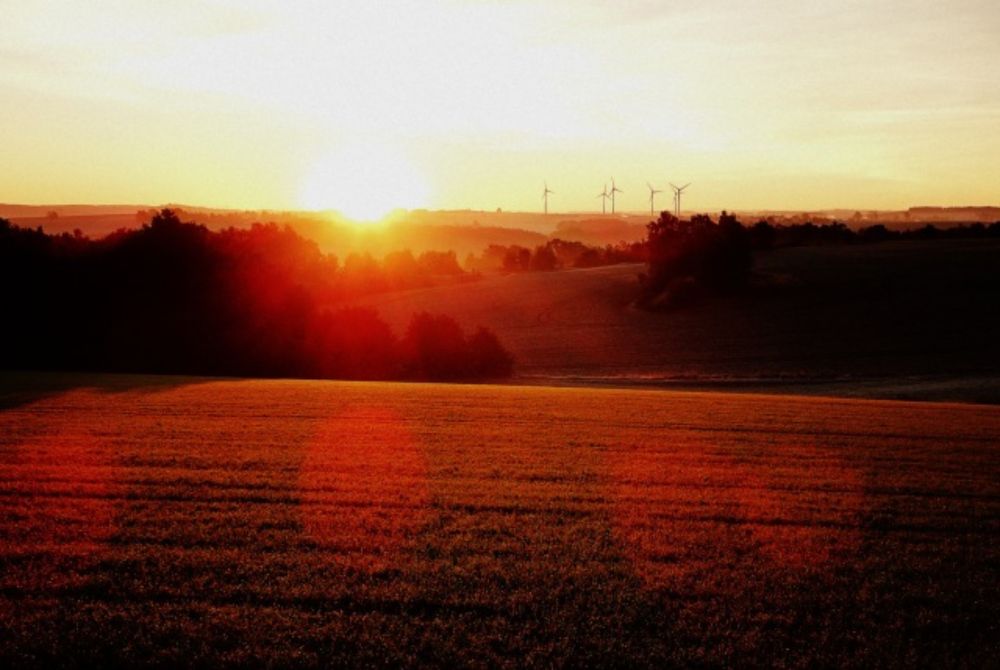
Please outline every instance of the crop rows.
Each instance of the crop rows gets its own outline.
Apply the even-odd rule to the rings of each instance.
[[[157,663],[521,665],[804,664],[983,665],[1000,653],[1000,413],[993,407],[641,391],[275,381],[208,381],[106,391],[82,388],[35,399],[0,412],[0,661],[19,665]]]

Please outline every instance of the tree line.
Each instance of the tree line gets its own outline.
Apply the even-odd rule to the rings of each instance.
[[[916,229],[892,230],[879,223],[854,230],[839,222],[817,225],[810,222],[787,225],[774,225],[764,219],[746,228],[733,214],[723,211],[716,222],[709,215],[699,214],[682,221],[667,211],[648,224],[646,240],[643,245],[648,271],[640,276],[639,305],[647,307],[675,307],[696,299],[702,293],[731,293],[748,285],[754,260],[754,252],[780,247],[815,245],[872,243],[895,240],[971,239],[1000,238],[1000,222],[987,225],[976,223],[940,229],[930,224]]]
[[[408,252],[391,253],[379,264],[366,255],[350,255],[343,265],[288,227],[264,225],[214,232],[203,226],[182,222],[172,210],[161,210],[147,225],[93,240],[79,233],[49,236],[40,229],[19,228],[0,218],[0,277],[4,282],[5,328],[0,331],[0,365],[7,368],[100,370],[156,373],[368,379],[478,379],[510,376],[513,361],[492,332],[482,327],[469,335],[448,315],[417,314],[399,337],[372,309],[335,307],[346,299],[369,292],[424,285],[440,278],[467,279],[451,252],[428,252],[415,257]]]
[[[1000,221],[987,225],[980,223],[962,224],[941,228],[929,223],[922,227],[903,229],[891,229],[882,224],[875,224],[854,229],[841,222],[818,224],[807,222],[795,224],[775,224],[763,219],[748,227],[754,249],[766,249],[782,247],[866,243],[903,240],[971,239],[1000,238]]]
[[[578,241],[568,241],[556,238],[532,249],[518,245],[503,245],[491,244],[479,255],[470,254],[465,261],[465,268],[480,272],[508,272],[547,271],[572,268],[585,268],[632,262],[642,262],[646,261],[645,246],[643,242],[621,242],[616,245],[607,245],[603,247],[590,246]]]

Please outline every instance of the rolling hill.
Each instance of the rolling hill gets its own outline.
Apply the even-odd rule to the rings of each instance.
[[[947,241],[782,249],[758,255],[754,285],[744,294],[717,298],[667,313],[646,312],[632,306],[641,264],[537,273],[490,276],[479,282],[376,296],[363,300],[401,330],[415,311],[450,313],[465,326],[484,325],[493,328],[514,354],[522,379],[550,383],[662,384],[891,397],[1000,402],[1000,313],[995,304],[1000,291],[1000,244],[994,241]]]

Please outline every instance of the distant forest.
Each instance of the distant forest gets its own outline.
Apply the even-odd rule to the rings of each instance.
[[[852,229],[840,221],[823,224],[808,222],[793,224],[772,224],[765,220],[761,220],[749,227],[753,246],[758,249],[766,249],[776,247],[866,243],[902,240],[963,239],[1000,238],[1000,220],[988,225],[983,223],[959,224],[940,228],[932,224],[927,224],[922,227],[902,230],[888,228],[881,223]],[[693,220],[705,215],[697,215]]]
[[[203,226],[182,222],[173,211],[163,210],[141,229],[118,232],[96,241],[78,234],[47,235],[39,229],[19,228],[0,218],[0,277],[3,281],[5,328],[0,331],[0,367],[28,369],[72,369],[180,374],[366,379],[441,379],[468,380],[506,377],[512,373],[513,360],[491,331],[481,328],[467,335],[448,315],[415,314],[405,333],[398,337],[373,310],[338,306],[348,298],[371,292],[427,285],[439,277],[466,278],[453,253],[391,254],[379,264],[366,255],[350,255],[343,265],[286,226],[264,225],[213,232]]]
[[[735,277],[716,281],[709,276],[714,272],[730,272],[724,268],[745,264],[754,252],[786,247],[875,243],[896,240],[918,240],[1000,238],[1000,222],[963,224],[940,228],[930,224],[915,229],[897,230],[878,224],[853,229],[841,222],[775,224],[763,219],[749,226],[742,224],[735,215],[723,211],[716,222],[709,215],[699,214],[682,221],[666,211],[645,227],[645,239],[637,242],[624,241],[598,246],[556,238],[533,248],[516,245],[491,244],[479,255],[469,254],[464,262],[465,269],[482,272],[521,272],[593,267],[622,263],[649,263],[655,286],[665,259],[670,256],[675,268],[665,273],[701,277],[702,283],[734,287],[749,270],[734,269]],[[624,231],[623,222],[589,221],[589,234],[596,235],[598,224],[607,223],[612,231]],[[716,258],[723,239],[731,252],[740,247],[739,260]],[[574,232],[570,225],[560,225],[560,232]],[[696,273],[694,265],[702,266]]]
[[[817,225],[810,222],[788,225],[774,225],[762,219],[750,227],[744,226],[735,215],[722,211],[717,222],[707,215],[696,215],[684,221],[666,212],[647,226],[647,238],[643,246],[648,272],[640,277],[640,289],[637,305],[649,308],[676,307],[698,300],[703,293],[730,293],[744,288],[749,282],[755,253],[779,247],[854,244],[902,240],[1000,238],[1000,221],[987,226],[981,223],[939,229],[932,225],[907,231],[890,230],[880,224],[854,230],[839,222]]]
[[[645,244],[641,242],[621,242],[617,244],[598,247],[587,245],[581,242],[555,239],[532,249],[518,245],[507,246],[491,244],[479,256],[471,254],[465,260],[466,269],[483,272],[498,271],[504,272],[545,271],[572,268],[584,268],[632,262],[642,262],[646,260]]]

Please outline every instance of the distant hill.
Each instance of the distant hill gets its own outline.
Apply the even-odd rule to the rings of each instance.
[[[911,220],[930,222],[977,222],[988,223],[1000,221],[1000,207],[991,206],[969,207],[912,207],[906,212]]]
[[[454,250],[461,258],[470,253],[478,253],[491,244],[507,246],[518,245],[532,248],[547,243],[548,237],[541,232],[516,228],[508,225],[480,225],[472,212],[421,212],[396,214],[385,224],[357,225],[333,214],[310,212],[254,211],[224,210],[173,205],[168,206],[181,212],[182,220],[199,223],[213,230],[232,227],[245,228],[255,223],[273,222],[290,226],[304,236],[317,242],[323,250],[342,257],[352,252],[366,253],[379,257],[396,250],[409,249],[415,253],[431,250]],[[148,206],[84,206],[0,205],[0,216],[24,227],[41,227],[50,234],[69,233],[79,230],[87,236],[98,238],[122,228],[136,228],[146,223],[160,207]],[[499,220],[494,214],[489,221]]]
[[[112,213],[106,213],[75,215],[63,215],[53,218],[39,217],[35,216],[29,217],[7,217],[12,223],[24,227],[34,228],[41,226],[45,232],[51,234],[72,233],[77,229],[92,238],[100,238],[122,228],[135,228],[140,225],[136,218],[135,212],[118,214]]]
[[[492,244],[507,246],[516,245],[532,248],[546,243],[548,239],[544,234],[528,230],[493,226],[424,224],[405,221],[367,226],[312,221],[291,223],[301,234],[317,241],[324,250],[342,255],[352,252],[366,252],[378,257],[395,250],[408,249],[416,253],[430,250],[455,251],[461,261],[468,253],[477,254]]]
[[[59,216],[96,216],[133,214],[138,210],[147,207],[142,205],[43,205],[27,205],[0,203],[0,217],[9,219],[45,217],[49,212],[54,212]]]
[[[647,234],[646,226],[651,219],[647,217],[636,217],[606,217],[577,220],[561,220],[557,225],[551,237],[569,241],[576,241],[593,246],[613,245],[622,242],[632,242],[644,240]]]
[[[247,227],[257,222],[272,222],[289,226],[318,243],[323,250],[343,256],[352,252],[366,252],[378,256],[400,249],[409,249],[415,253],[430,250],[453,250],[462,258],[471,253],[478,254],[490,245],[536,247],[556,238],[599,246],[643,239],[648,217],[584,215],[581,219],[552,214],[466,210],[424,210],[402,211],[390,215],[384,223],[359,225],[331,212],[262,211],[217,209],[174,204],[164,206],[180,211],[184,220],[197,222],[213,230],[231,227]],[[102,237],[118,229],[140,227],[162,206],[136,205],[0,205],[0,216],[24,227],[41,227],[48,233],[71,233],[78,230],[91,237]]]
[[[219,209],[185,205],[164,205],[182,211],[182,219],[200,223],[214,230],[230,227],[248,227],[256,222],[273,222],[291,227],[319,244],[322,249],[342,257],[353,252],[367,252],[377,256],[407,248],[416,253],[429,250],[454,250],[462,260],[468,254],[479,254],[489,245],[536,247],[556,238],[597,246],[644,240],[649,215],[635,213],[608,215],[582,213],[556,214],[471,210],[416,210],[394,212],[382,224],[358,225],[333,212]],[[1000,220],[1000,207],[988,206],[964,207],[913,207],[905,211],[831,210],[811,212],[772,211],[736,211],[741,220],[748,224],[762,218],[781,224],[842,221],[855,229],[879,223],[893,229],[912,229],[931,223],[936,225],[978,222],[989,223]],[[41,227],[48,233],[71,233],[77,229],[91,237],[101,237],[118,229],[139,227],[163,206],[137,205],[35,205],[0,204],[0,216],[26,227]]]

